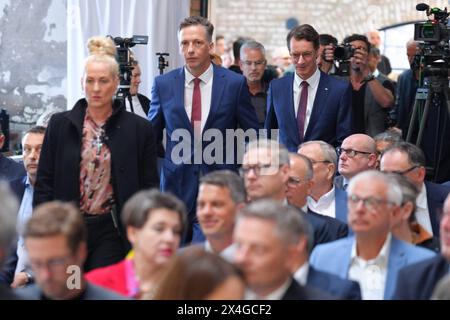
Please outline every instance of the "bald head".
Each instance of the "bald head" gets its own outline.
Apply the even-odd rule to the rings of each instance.
[[[341,146],[341,152],[339,156],[338,172],[347,179],[350,179],[357,174],[366,170],[375,169],[377,164],[376,144],[374,139],[367,135],[363,134],[353,134],[344,140]]]

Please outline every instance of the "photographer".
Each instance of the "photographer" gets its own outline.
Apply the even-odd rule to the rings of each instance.
[[[126,110],[147,119],[148,109],[149,111],[150,102],[149,98],[142,94],[138,93],[139,86],[141,82],[141,70],[138,62],[132,55],[131,63],[133,67],[131,73],[131,77],[129,93],[125,101]]]
[[[354,34],[345,38],[343,43],[351,45],[350,53],[351,53],[349,73],[349,79],[352,86],[352,94],[353,132],[366,134],[373,136],[386,130],[388,126],[387,122],[389,109],[394,105],[394,89],[392,83],[384,76],[376,70],[372,73],[369,67],[369,54],[371,46],[365,35]],[[325,56],[328,60],[331,56],[331,46],[325,49]]]
[[[336,70],[333,59],[333,55],[332,53],[327,58],[325,55],[325,49],[331,49],[339,44],[336,38],[329,34],[320,34],[319,37],[319,45],[320,43],[317,61],[317,65],[321,71],[327,74],[335,74]]]

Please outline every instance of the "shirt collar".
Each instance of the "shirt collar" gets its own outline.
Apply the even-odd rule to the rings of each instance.
[[[25,189],[26,188],[32,187],[30,188],[34,187],[32,186],[28,175],[26,175],[25,185]]]
[[[427,196],[426,187],[424,183],[422,183],[421,191],[420,192],[416,199],[416,204],[418,208],[425,209],[426,211],[427,207]]]
[[[213,78],[213,67],[212,63],[211,63],[207,70],[202,74],[198,77],[202,82],[207,83]],[[186,67],[185,68],[185,79],[186,83],[190,84],[196,77],[190,73]]]
[[[306,81],[308,83],[309,87],[313,88],[317,87],[320,79],[320,72],[319,68],[316,68],[316,70],[311,77],[307,79],[303,79],[295,73],[295,87],[298,88],[300,87],[302,81]]]
[[[371,263],[379,265],[381,264],[383,265],[387,265],[388,257],[390,252],[391,238],[392,238],[391,233],[388,233],[385,241],[378,255],[373,259],[367,261],[357,256],[356,247],[356,239],[353,243],[352,249],[351,252],[351,260],[352,262],[357,261],[364,261],[367,263]]]
[[[308,196],[308,202],[312,202],[313,204],[327,206],[332,203],[335,198],[335,188],[333,183],[331,190],[320,197],[317,201],[317,202],[310,196]]]
[[[305,262],[294,274],[293,276],[295,280],[301,284],[303,286],[305,286],[307,282],[307,280],[309,269],[309,263],[307,262]]]
[[[374,69],[376,70],[371,74],[376,78],[378,77],[380,73],[378,69]]]

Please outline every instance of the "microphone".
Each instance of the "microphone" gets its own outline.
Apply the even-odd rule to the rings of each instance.
[[[416,5],[416,10],[419,11],[425,11],[429,9],[429,5],[428,5],[424,3],[420,3]]]

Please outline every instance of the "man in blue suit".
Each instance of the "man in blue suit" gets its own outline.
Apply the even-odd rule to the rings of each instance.
[[[420,248],[399,240],[391,235],[390,228],[393,217],[400,213],[399,206],[402,201],[402,194],[397,182],[380,172],[376,171],[365,171],[351,179],[348,189],[348,223],[356,236],[317,246],[313,251],[310,260],[311,265],[319,270],[329,272],[346,279],[354,280],[359,282],[363,300],[371,300],[392,299],[399,271],[404,266],[430,258],[436,255],[430,250]]]
[[[439,236],[439,213],[447,196],[450,192],[450,187],[428,181],[425,181],[426,172],[425,165],[425,157],[423,151],[412,143],[402,142],[394,145],[384,152],[380,162],[380,167],[381,171],[398,173],[403,175],[413,182],[420,191],[419,195],[416,200],[417,206],[415,213],[418,223],[430,233],[437,237]]]
[[[449,274],[450,270],[450,196],[447,196],[443,209],[443,215],[440,224],[441,254],[429,259],[413,264],[402,269],[399,274],[395,292],[394,299],[422,300],[426,300],[430,299],[437,284],[443,277]]]
[[[185,66],[155,78],[152,90],[151,103],[148,118],[152,123],[159,143],[163,138],[163,130],[166,129],[166,141],[165,154],[161,171],[161,190],[170,191],[184,201],[188,210],[190,223],[193,228],[193,241],[203,240],[195,215],[195,208],[199,177],[212,171],[222,169],[237,170],[235,147],[226,142],[226,130],[240,128],[244,130],[259,128],[255,111],[251,104],[247,84],[244,77],[211,63],[210,54],[214,49],[212,38],[214,27],[207,19],[200,17],[188,17],[180,25],[178,34],[181,52],[185,60]],[[185,242],[190,240],[188,235]]]
[[[336,172],[337,164],[337,155],[335,149],[329,144],[323,141],[317,141],[315,140],[302,143],[299,148],[298,153],[307,157],[311,160],[313,167],[313,185],[309,193],[307,201],[308,207],[311,211],[337,219],[347,224],[347,195],[346,191],[335,187],[333,181]]]
[[[299,145],[304,141],[317,140],[322,140],[334,146],[339,146],[346,137],[351,134],[351,88],[348,82],[327,75],[319,70],[316,63],[319,49],[319,35],[312,26],[305,24],[291,30],[287,37],[287,43],[295,68],[295,73],[271,82],[268,95],[267,114],[265,125],[265,129],[279,129],[279,140],[292,152],[296,152]]]

